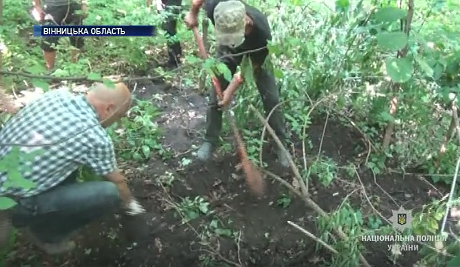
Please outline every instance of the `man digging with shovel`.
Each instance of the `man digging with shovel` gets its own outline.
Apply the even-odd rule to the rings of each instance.
[[[192,7],[185,19],[187,26],[191,29],[198,27],[198,16],[200,8],[204,3],[204,9],[215,28],[215,36],[218,44],[217,57],[228,67],[235,79],[241,79],[241,74],[235,74],[237,67],[242,63],[243,55],[232,56],[231,54],[239,54],[247,52],[254,66],[254,75],[257,87],[261,96],[267,116],[280,101],[279,91],[276,85],[274,74],[262,66],[269,53],[267,46],[268,41],[272,39],[270,26],[265,15],[259,10],[240,1],[226,0],[192,0]],[[236,90],[225,90],[230,83],[223,77],[218,77],[221,87],[224,91],[222,101],[218,102],[215,87],[210,92],[210,103],[207,113],[207,124],[205,140],[197,153],[199,159],[205,161],[209,159],[217,146],[222,125],[222,108],[230,103]],[[283,114],[277,108],[269,118],[269,123],[281,141],[285,143],[286,137]],[[279,148],[277,152],[279,162],[284,167],[290,166],[286,154]]]
[[[5,247],[12,226],[25,229],[36,245],[49,254],[57,254],[70,251],[75,247],[75,243],[69,240],[70,234],[108,213],[113,212],[120,202],[127,217],[140,218],[145,211],[141,205],[133,198],[124,177],[118,170],[112,140],[104,129],[120,119],[129,109],[131,102],[131,93],[124,84],[117,84],[114,89],[98,83],[85,95],[75,96],[67,90],[58,90],[47,92],[40,98],[30,103],[8,122],[0,132],[0,158],[8,157],[14,146],[18,146],[22,153],[31,153],[38,150],[33,158],[21,161],[19,166],[11,171],[36,185],[27,189],[15,184],[11,172],[0,172],[0,197],[9,197],[16,201],[17,205],[6,211],[0,210],[0,248]],[[78,168],[84,165],[91,167],[97,175],[104,177],[108,181],[77,182]]]

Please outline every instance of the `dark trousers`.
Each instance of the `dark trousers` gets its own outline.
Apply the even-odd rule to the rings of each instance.
[[[169,13],[166,20],[161,27],[167,32],[168,37],[175,37],[177,33],[177,23],[178,17],[181,12],[182,0],[161,0],[165,6],[165,10]],[[178,63],[179,58],[182,54],[182,50],[180,42],[176,40],[168,40],[168,54],[170,63]]]
[[[81,9],[81,4],[72,3],[65,6],[49,7],[45,6],[44,9],[45,14],[45,18],[42,25],[81,25],[83,20],[81,15],[75,13]],[[53,52],[56,50],[54,47],[58,42],[60,37],[42,37],[41,48],[46,52]],[[69,37],[71,45],[79,49],[83,48],[84,42],[82,37]]]
[[[254,76],[259,93],[261,95],[266,115],[268,115],[271,111],[280,101],[280,95],[279,88],[277,88],[273,72],[261,67],[254,74]],[[222,127],[222,112],[217,106],[218,101],[216,92],[213,85],[210,91],[210,102],[207,112],[205,141],[211,142],[212,144],[217,145]],[[216,57],[220,59],[229,69],[233,75],[235,74],[237,67],[242,63],[243,56],[234,56],[222,58],[225,55],[234,53],[224,46],[217,47],[217,53]],[[282,113],[278,107],[271,115],[268,122],[282,142],[286,141],[286,136],[284,124],[284,118]],[[226,89],[229,83],[223,76],[219,76],[218,79],[222,90]]]
[[[17,200],[18,204],[10,212],[13,226],[17,228],[28,227],[33,234],[41,241],[47,243],[53,243],[62,241],[72,233],[109,212],[114,212],[119,203],[119,197],[118,190],[115,184],[107,181],[85,182],[79,183],[76,181],[78,172],[74,172],[67,180],[55,187],[38,195]]]

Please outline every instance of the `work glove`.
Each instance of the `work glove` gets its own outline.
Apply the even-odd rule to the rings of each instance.
[[[125,213],[128,215],[132,216],[139,215],[145,213],[145,210],[139,202],[133,198],[127,204],[125,207]]]

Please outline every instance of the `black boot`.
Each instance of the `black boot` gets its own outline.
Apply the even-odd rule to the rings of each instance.
[[[182,52],[181,45],[178,41],[178,43],[175,43],[168,45],[168,57],[169,57],[168,61],[164,64],[163,65],[164,68],[171,70],[178,68],[181,63],[181,58]]]

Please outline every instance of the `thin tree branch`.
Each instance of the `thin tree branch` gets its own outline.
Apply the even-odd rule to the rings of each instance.
[[[59,77],[47,75],[38,75],[22,72],[13,72],[4,70],[0,70],[0,74],[8,75],[17,76],[35,79],[53,80],[68,81],[80,82],[87,81],[97,82],[101,82],[109,78],[95,79],[90,79],[86,76],[74,77],[76,76]],[[135,81],[139,81],[148,79],[152,79],[152,80],[161,78],[165,75],[158,75],[156,76],[131,77],[122,78],[113,82],[117,83],[120,82]],[[240,56],[243,55],[256,52],[268,48],[265,46],[263,47],[239,53],[231,54],[227,54],[215,59],[221,59]],[[201,64],[205,61],[203,60],[189,64],[185,64],[171,71],[172,72],[178,72],[178,71],[188,67],[195,66],[198,64]]]

